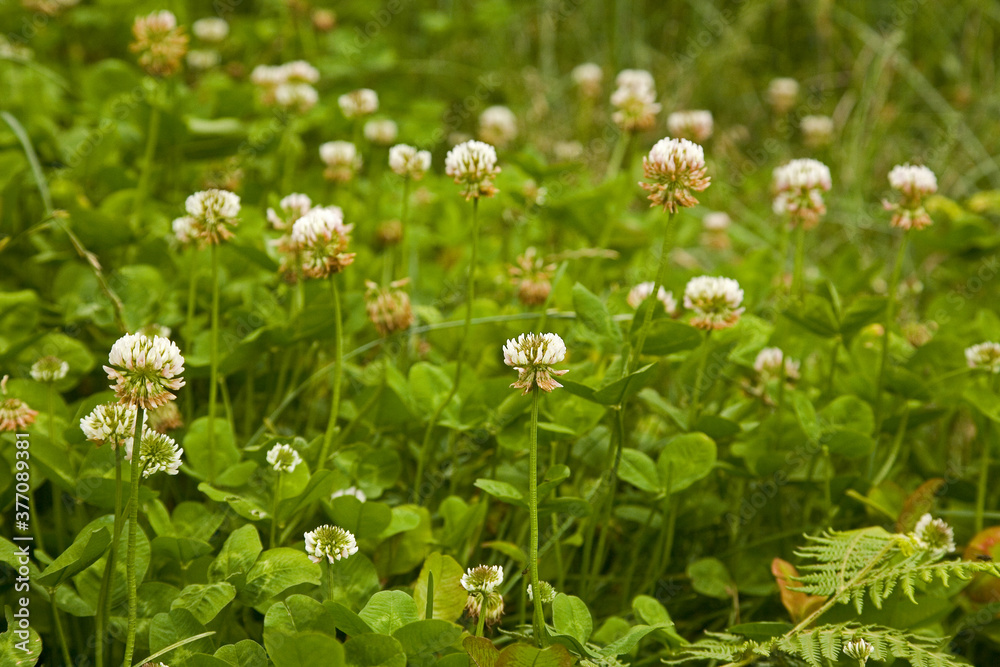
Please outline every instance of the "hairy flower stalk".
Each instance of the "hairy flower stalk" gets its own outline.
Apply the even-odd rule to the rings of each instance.
[[[272,507],[269,538],[269,547],[274,549],[277,545],[276,541],[276,534],[278,519],[278,505],[281,498],[281,493],[283,474],[293,472],[302,460],[298,452],[289,444],[277,444],[268,451],[266,458],[268,463],[277,474],[277,478],[272,499]]]
[[[423,179],[431,165],[431,155],[429,151],[419,150],[415,147],[405,144],[399,144],[390,148],[388,158],[390,169],[403,179],[403,188],[400,219],[400,237],[398,245],[399,258],[398,267],[401,274],[408,277],[412,280],[416,281],[416,254],[411,247],[410,236],[408,232],[408,214],[411,183]]]

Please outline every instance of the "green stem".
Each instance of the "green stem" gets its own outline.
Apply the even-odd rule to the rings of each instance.
[[[68,667],[74,664],[70,654],[62,622],[62,616],[57,604],[56,597],[56,589],[49,589],[49,594],[54,625],[63,656],[64,664]]]
[[[665,280],[666,270],[669,263],[669,254],[672,247],[675,231],[675,213],[669,213],[662,244],[658,268],[651,293],[644,303],[645,308],[643,321],[637,336],[637,344],[628,363],[625,367],[625,374],[633,372],[638,365],[648,334],[654,310],[659,305],[658,292]]]
[[[991,458],[990,448],[992,444],[994,430],[990,421],[987,421],[984,433],[981,462],[977,490],[974,527],[977,534],[984,529],[984,514],[988,487]],[[994,396],[997,392],[997,374],[991,378],[991,386]]]
[[[899,454],[907,427],[910,410],[908,406],[903,410],[903,415],[889,454],[877,474],[873,477],[871,482],[872,486],[876,486],[886,479]]]
[[[536,643],[539,647],[545,646],[545,633],[538,570],[538,549],[539,535],[538,512],[538,494],[537,490],[538,476],[538,444],[537,439],[539,390],[536,385],[532,390],[532,407],[530,427],[529,454],[529,477],[528,488],[529,492],[530,536],[529,562],[532,590],[536,595],[532,606],[533,635]]]
[[[403,191],[400,220],[401,234],[399,246],[399,271],[402,275],[399,277],[411,276],[411,283],[413,279],[414,263],[413,258],[410,253],[410,247],[411,239],[407,227],[407,223],[409,204],[410,178],[406,177],[403,184]]]
[[[433,454],[430,447],[432,432],[444,410],[458,392],[467,342],[471,328],[473,303],[475,294],[475,275],[478,256],[479,235],[478,196],[473,201],[472,226],[472,247],[470,263],[466,280],[466,308],[462,334],[456,361],[456,367],[453,385],[444,400],[439,404],[428,423],[422,442],[420,458],[418,462],[414,488],[414,497],[420,505],[425,501],[421,493],[421,489],[424,472],[433,459]]]
[[[608,167],[605,177],[605,181],[614,179],[620,171],[627,147],[632,138],[632,134],[629,130],[620,134],[609,160]]]
[[[219,311],[218,256],[218,245],[213,242],[210,246],[211,264],[212,299],[211,310],[210,355],[210,378],[208,419],[209,482],[215,481],[215,464],[216,398],[218,378],[218,345]]]
[[[801,300],[804,295],[804,277],[805,239],[805,227],[800,222],[796,228],[796,241],[792,290],[795,297]]]
[[[335,327],[334,352],[334,374],[330,416],[324,437],[316,470],[321,470],[325,468],[326,463],[337,427],[337,421],[340,409],[341,386],[343,359],[342,339],[343,335],[343,326],[339,290],[335,274],[330,279],[334,305]]]
[[[288,123],[286,124],[280,144],[284,156],[282,171],[281,188],[282,196],[289,194],[292,188],[292,177],[294,172],[296,153],[294,143],[294,119],[289,119]]]
[[[841,342],[840,336],[835,337],[833,349],[831,355],[829,371],[827,376],[825,392],[824,393],[828,395],[832,393],[834,386],[834,382],[837,364],[837,358]]]
[[[149,185],[158,138],[161,118],[161,110],[157,100],[159,89],[158,84],[153,90],[150,96],[150,113],[143,159],[132,211],[133,221],[141,215],[146,197],[149,189]]]
[[[189,251],[189,285],[187,305],[186,322],[184,333],[185,339],[185,352],[189,353],[193,346],[192,342],[194,337],[194,321],[197,291],[197,273],[196,269],[197,265],[193,255],[194,251]],[[187,408],[187,424],[192,421],[194,406],[196,400],[194,394],[189,392],[186,404]]]
[[[99,594],[95,619],[95,632],[97,639],[95,646],[95,667],[104,667],[104,652],[106,619],[108,608],[112,574],[115,570],[115,558],[118,547],[123,519],[122,514],[122,449],[118,446],[115,450],[115,489],[113,539],[106,563]]]
[[[269,547],[274,549],[277,545],[276,542],[276,531],[278,519],[278,504],[280,499],[282,480],[282,475],[281,471],[278,471],[278,477],[276,483],[274,495],[272,501],[272,511],[269,541]]]
[[[486,612],[486,596],[480,593],[479,598],[480,605],[479,612],[477,619],[476,633],[475,637],[482,637],[484,628]]]
[[[711,330],[707,330],[705,335],[705,339],[703,345],[703,351],[697,369],[695,383],[691,397],[688,430],[692,430],[699,415],[699,406],[702,382],[709,352],[709,343]]]
[[[135,644],[137,612],[137,595],[136,548],[139,496],[139,490],[141,479],[141,470],[140,466],[142,430],[145,417],[145,408],[137,407],[135,431],[134,433],[130,471],[130,479],[129,520],[127,546],[127,564],[128,612],[127,638],[123,665],[127,667],[131,665]]]

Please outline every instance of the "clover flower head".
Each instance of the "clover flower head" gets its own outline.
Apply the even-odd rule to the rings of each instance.
[[[461,579],[461,584],[465,590],[471,593],[482,592],[487,593],[491,592],[504,581],[504,573],[502,567],[498,565],[479,565],[468,569]]]
[[[556,594],[554,587],[546,581],[539,581],[539,586],[540,594],[539,599],[544,605],[554,601]],[[534,601],[534,597],[532,584],[529,583],[527,587],[527,593],[530,601]]]
[[[397,144],[389,149],[389,165],[393,172],[400,176],[414,180],[421,180],[430,168],[431,162],[431,155],[429,151],[421,150],[406,144]]]
[[[366,291],[365,298],[367,314],[379,335],[385,337],[395,332],[408,329],[413,322],[414,317],[409,296],[402,288],[410,281],[406,278],[392,283],[386,287],[382,287],[371,281],[366,281]]]
[[[563,162],[570,162],[578,160],[583,156],[584,152],[583,144],[578,141],[575,140],[571,141],[556,141],[553,145],[553,153],[556,160]]]
[[[33,424],[37,416],[37,411],[30,408],[27,403],[17,398],[4,398],[0,397],[0,432],[15,431],[21,430]]]
[[[176,402],[171,401],[147,412],[148,419],[150,427],[154,430],[163,433],[181,428],[184,424],[183,419],[177,406]]]
[[[263,105],[276,106],[290,112],[304,113],[313,107],[318,101],[318,93],[313,86],[319,79],[319,71],[306,61],[298,60],[276,66],[258,65],[251,73],[251,82],[261,90]]]
[[[666,210],[675,214],[680,207],[692,207],[699,202],[691,193],[704,191],[710,184],[711,180],[706,174],[706,168],[703,147],[686,139],[665,138],[657,142],[643,160],[643,168],[647,182],[640,182],[640,186],[649,192],[648,199],[652,202],[650,206],[662,206]]]
[[[351,180],[362,165],[363,161],[355,145],[350,142],[340,140],[323,143],[320,147],[320,156],[326,167],[324,175],[328,180],[336,182],[346,182]]]
[[[398,135],[398,127],[396,123],[389,119],[373,119],[364,124],[363,133],[366,139],[375,144],[385,146],[392,144],[396,139]]]
[[[180,377],[184,369],[184,359],[175,343],[164,337],[156,336],[151,338],[141,334],[127,334],[114,343],[109,355],[109,365],[103,366],[109,379],[116,382],[112,387],[121,403],[139,406],[149,411],[177,397],[171,392],[184,386],[184,380]]]
[[[702,221],[704,230],[711,232],[724,232],[730,227],[732,222],[730,217],[726,212],[720,211],[713,211],[706,214]]]
[[[652,294],[654,286],[654,282],[649,281],[640,283],[631,288],[626,298],[627,303],[633,308],[637,308]],[[665,311],[669,316],[674,317],[677,313],[678,304],[675,299],[672,292],[668,291],[661,285],[657,291],[657,300],[662,303]]]
[[[182,462],[181,457],[184,451],[170,436],[151,429],[142,432],[139,460],[143,477],[147,478],[157,472],[162,471],[170,475],[177,475]],[[133,454],[132,439],[125,443],[126,453],[125,458],[130,461]]]
[[[684,299],[684,306],[696,313],[690,322],[695,327],[707,330],[728,328],[736,324],[744,310],[741,306],[744,294],[737,281],[729,278],[722,277],[700,276],[690,280],[685,288]]]
[[[363,88],[341,95],[338,99],[338,104],[345,117],[352,119],[373,114],[378,110],[379,104],[378,95],[374,90]]]
[[[304,114],[315,106],[320,98],[318,92],[311,84],[288,82],[277,85],[273,92],[273,100],[275,105],[282,109],[300,114]]]
[[[656,101],[655,83],[651,74],[643,70],[623,70],[616,78],[617,89],[612,93],[610,101],[616,110],[612,113],[612,119],[623,131],[634,132],[650,129],[655,123],[655,117],[662,107]]]
[[[931,514],[925,513],[917,523],[912,533],[912,538],[918,547],[927,551],[935,558],[940,558],[955,551],[954,531],[943,519],[934,519]]]
[[[208,70],[218,66],[221,62],[221,56],[219,52],[213,49],[192,49],[186,54],[185,59],[186,64],[193,70],[202,71]]]
[[[446,154],[445,169],[447,175],[452,177],[456,184],[462,185],[466,199],[494,196],[498,191],[492,182],[501,171],[497,164],[497,155],[494,146],[479,141],[469,140],[455,146]]]
[[[139,64],[150,75],[160,77],[168,76],[176,72],[180,66],[188,47],[188,37],[177,24],[176,17],[170,11],[162,10],[143,16],[136,17],[132,27],[134,41],[129,48],[139,55]]]
[[[302,458],[294,448],[288,444],[276,444],[267,452],[266,457],[267,462],[277,472],[286,472],[290,473],[294,471],[298,464],[302,462]]]
[[[361,490],[356,487],[352,486],[347,488],[338,490],[331,494],[331,500],[340,497],[352,496],[363,503],[367,501],[367,495]]]
[[[504,612],[504,604],[502,595],[497,591],[492,591],[488,592],[477,592],[468,596],[465,609],[470,618],[478,619],[480,614],[484,614],[484,620],[486,624],[492,626],[499,622]]]
[[[312,201],[308,195],[297,193],[293,193],[284,197],[279,201],[278,210],[269,207],[266,212],[266,218],[274,229],[283,231],[289,228],[300,218],[313,209]]]
[[[829,145],[832,140],[834,129],[834,124],[833,119],[827,116],[819,115],[805,115],[800,122],[800,129],[803,139],[804,144],[811,148],[821,148]]]
[[[482,140],[490,144],[503,148],[516,138],[518,134],[518,129],[516,116],[507,106],[495,105],[485,109],[479,116],[479,135]]]
[[[262,65],[258,65],[251,71],[250,78],[252,83],[265,91],[271,91],[279,85],[287,81],[287,71],[280,66]]]
[[[874,651],[873,645],[861,638],[856,638],[843,643],[843,653],[847,656],[858,661],[860,666],[864,667]]]
[[[508,271],[517,290],[519,299],[524,305],[532,306],[544,304],[552,289],[551,276],[556,267],[539,257],[534,247],[529,247],[515,260],[515,265],[508,267]]]
[[[118,403],[109,403],[99,405],[80,421],[80,427],[88,440],[100,446],[107,443],[114,449],[124,445],[127,451],[131,449],[134,436],[135,424],[137,409],[134,405],[125,405]]]
[[[526,394],[536,387],[547,392],[562,386],[554,377],[565,374],[569,370],[555,370],[552,365],[562,362],[566,355],[566,347],[561,337],[553,333],[536,334],[535,333],[521,334],[517,339],[508,339],[503,349],[505,363],[519,372],[518,380],[510,385],[513,388],[519,388],[523,390],[522,394]]]
[[[798,82],[794,79],[786,77],[780,77],[772,80],[769,84],[767,92],[767,99],[774,112],[780,115],[786,113],[792,109],[797,101],[800,87]]]
[[[239,224],[238,218],[241,208],[240,198],[235,193],[219,189],[209,189],[191,194],[185,201],[185,209],[191,221],[188,236],[199,239],[202,244],[218,244],[233,237],[233,229]]]
[[[646,70],[632,69],[626,69],[619,72],[616,77],[615,84],[620,88],[635,90],[655,90],[655,82],[651,73]]]
[[[182,216],[172,220],[172,230],[176,238],[180,244],[185,245],[193,242],[198,238],[196,224],[194,218],[187,216]]]
[[[826,212],[826,206],[822,194],[832,188],[832,181],[829,168],[824,164],[816,160],[807,158],[793,160],[775,169],[773,173],[773,187],[776,194],[773,204],[773,209],[776,214],[789,216],[793,225],[801,225],[807,229],[814,227]]]
[[[755,359],[753,367],[764,379],[776,378],[780,376],[783,363],[786,380],[795,380],[799,378],[800,362],[790,358],[786,358],[782,350],[776,347],[768,347],[761,350]]]
[[[39,358],[31,367],[30,374],[33,379],[40,382],[52,383],[65,378],[69,370],[69,364],[65,361],[57,357],[49,355]]]
[[[695,142],[703,142],[711,136],[713,131],[713,117],[711,111],[705,110],[684,110],[670,113],[667,120],[668,131],[674,137],[688,139]]]
[[[359,551],[354,535],[345,529],[332,525],[326,524],[304,534],[306,552],[312,562],[319,563],[325,558],[331,563],[341,559],[347,558]]]
[[[890,186],[901,194],[900,203],[882,202],[885,208],[893,212],[891,225],[905,230],[914,229],[920,230],[930,226],[933,221],[924,206],[925,198],[937,191],[937,180],[935,174],[926,166],[905,164],[895,166],[888,175]]]
[[[318,82],[320,77],[319,71],[312,65],[306,61],[302,60],[295,60],[281,65],[286,82],[294,84],[314,84]]]
[[[993,373],[1000,373],[1000,343],[996,342],[984,342],[966,348],[965,355],[969,368],[984,370]]]
[[[192,32],[199,40],[209,43],[217,43],[225,40],[229,33],[229,24],[225,19],[218,17],[206,17],[194,21],[191,26]]]
[[[291,240],[299,251],[303,274],[310,278],[324,278],[334,273],[340,272],[354,261],[355,254],[346,252],[349,244],[349,234],[354,225],[344,225],[342,211],[337,207],[317,207],[297,220],[292,227]]]
[[[571,73],[571,78],[576,85],[583,96],[589,98],[595,98],[600,95],[603,78],[603,71],[601,67],[595,63],[587,62],[576,66]]]

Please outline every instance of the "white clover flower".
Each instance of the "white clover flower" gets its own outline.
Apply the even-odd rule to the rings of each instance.
[[[805,145],[812,148],[819,148],[824,147],[830,144],[832,140],[834,129],[834,124],[833,119],[827,116],[819,115],[805,115],[800,122],[800,130],[802,134]]]
[[[994,342],[984,342],[966,348],[965,355],[969,368],[984,370],[993,373],[1000,373],[1000,343]]]
[[[461,579],[461,584],[465,590],[471,593],[480,592],[487,593],[491,592],[504,581],[504,573],[502,567],[498,565],[480,565],[468,569]]]
[[[326,165],[324,176],[329,180],[337,182],[346,182],[352,179],[355,174],[362,166],[362,159],[355,145],[346,141],[332,141],[321,144],[319,149],[321,159]]]
[[[576,66],[571,73],[571,77],[583,96],[590,98],[595,98],[600,95],[603,78],[603,69],[598,65],[591,62],[587,62]]]
[[[860,666],[864,667],[874,651],[873,645],[861,638],[856,638],[844,643],[843,648],[843,652],[848,657],[857,660]]]
[[[728,229],[731,224],[731,218],[726,212],[720,211],[713,211],[705,214],[702,221],[704,230],[711,232],[722,232]]]
[[[784,114],[793,108],[798,99],[799,91],[799,84],[795,79],[784,77],[773,79],[769,84],[767,92],[768,101],[775,113],[780,114]]]
[[[305,113],[311,109],[318,103],[319,95],[315,88],[311,84],[287,82],[278,85],[273,92],[273,99],[276,105],[283,109],[297,113]]]
[[[695,315],[690,322],[693,326],[707,330],[728,328],[736,324],[744,310],[741,306],[744,294],[737,281],[729,278],[706,276],[700,276],[690,280],[685,289],[683,306],[694,311]]]
[[[184,451],[170,436],[151,429],[142,432],[139,460],[143,478],[147,478],[157,472],[162,471],[170,475],[177,475],[182,462],[181,457]],[[131,461],[133,453],[133,439],[125,441],[125,459]]]
[[[648,199],[652,202],[651,206],[663,206],[665,210],[674,213],[681,207],[692,207],[699,202],[691,193],[704,191],[710,185],[711,179],[707,175],[703,147],[686,139],[665,138],[657,142],[643,160],[643,169],[648,182],[640,182],[640,186],[649,192]]]
[[[615,83],[620,88],[635,90],[650,90],[655,91],[655,82],[651,73],[645,70],[629,69],[625,69],[618,73]]]
[[[954,531],[943,519],[934,519],[931,514],[925,513],[917,523],[912,533],[912,538],[919,548],[929,551],[933,558],[940,558],[955,551]]]
[[[310,211],[313,207],[312,201],[308,195],[297,193],[293,193],[286,196],[279,201],[278,211],[269,207],[266,212],[266,218],[275,230],[285,230],[292,226],[296,221]]]
[[[217,189],[210,189],[191,194],[185,201],[185,209],[190,219],[190,226],[187,232],[188,236],[199,239],[203,244],[217,244],[234,236],[232,230],[239,224],[238,216],[241,210],[240,197],[229,191]]]
[[[223,41],[229,34],[229,23],[220,17],[206,17],[195,21],[191,24],[192,32],[199,40],[210,43],[217,43]]]
[[[349,242],[349,234],[354,225],[344,225],[342,211],[337,207],[317,207],[297,220],[292,227],[291,241],[300,254],[303,274],[311,278],[323,278],[341,271],[354,261],[355,254],[346,252]]]
[[[546,581],[539,581],[540,600],[544,605],[554,601],[556,594],[554,587]],[[527,587],[527,594],[530,601],[534,601],[533,589],[532,584],[529,583]]]
[[[654,283],[650,281],[637,284],[629,291],[626,301],[633,308],[637,308],[652,294]],[[657,299],[663,304],[665,312],[672,317],[676,315],[678,305],[672,293],[668,291],[661,285],[657,292]]]
[[[386,146],[395,141],[398,135],[398,126],[394,121],[387,119],[374,119],[369,121],[364,126],[363,133],[366,139],[375,144]]]
[[[651,74],[643,70],[623,70],[616,78],[617,89],[613,93],[610,100],[616,110],[612,115],[612,119],[622,130],[631,132],[646,130],[655,124],[655,116],[663,108],[656,101],[655,83]]]
[[[65,378],[69,371],[69,366],[67,362],[52,355],[39,358],[31,367],[30,374],[33,379],[40,382],[52,383]]]
[[[121,403],[140,406],[145,409],[153,409],[177,397],[171,391],[184,387],[184,381],[180,376],[184,369],[184,359],[176,344],[165,338],[158,336],[152,338],[139,334],[127,334],[114,343],[109,356],[109,366],[103,366],[110,380],[116,381],[112,387]]]
[[[309,63],[303,60],[291,61],[280,66],[284,75],[284,81],[289,83],[310,84],[314,84],[318,82],[320,78],[319,71]]]
[[[776,214],[789,216],[793,225],[801,225],[807,229],[815,226],[826,211],[822,193],[831,190],[832,180],[829,168],[824,164],[814,159],[795,159],[775,169],[773,173],[773,185],[776,195],[773,204],[773,209]]]
[[[494,187],[493,180],[501,171],[497,164],[497,156],[495,148],[491,145],[479,141],[469,140],[454,147],[446,154],[445,169],[447,175],[452,177],[456,184],[462,185],[467,200],[484,196],[491,197],[499,191]]]
[[[713,117],[711,111],[705,110],[683,110],[669,114],[667,121],[668,132],[674,137],[687,139],[697,142],[703,142],[713,134]]]
[[[302,462],[302,458],[294,448],[287,444],[277,444],[267,452],[266,459],[268,463],[276,472],[286,472],[291,473]]]
[[[924,207],[924,199],[937,191],[937,180],[935,174],[928,168],[924,166],[905,164],[895,166],[888,175],[890,186],[902,194],[902,201],[898,203],[883,202],[884,207],[894,212],[891,221],[892,226],[906,230],[913,229],[923,229],[931,225],[933,221]]]
[[[191,216],[183,216],[177,218],[172,221],[172,230],[175,236],[180,243],[185,245],[192,242],[197,239],[195,221]]]
[[[192,49],[185,55],[185,61],[189,67],[195,70],[209,70],[219,65],[221,61],[221,56],[218,51],[211,49]]]
[[[406,144],[399,144],[390,148],[388,157],[389,165],[393,172],[400,176],[417,180],[421,180],[431,167],[431,155],[429,151],[421,150]]]
[[[340,497],[349,496],[353,496],[362,503],[367,502],[367,496],[363,491],[353,486],[336,491],[331,494],[331,500]]]
[[[766,379],[775,378],[779,377],[781,372],[782,364],[784,361],[785,376],[787,380],[795,380],[799,378],[800,361],[789,358],[786,359],[782,350],[776,347],[768,347],[761,350],[755,359],[753,366],[756,372]]]
[[[482,140],[495,146],[504,147],[516,138],[518,134],[517,120],[515,115],[507,106],[495,105],[485,109],[479,116],[479,135]]]
[[[379,104],[378,95],[373,89],[362,88],[340,96],[338,99],[338,104],[347,119],[352,119],[373,114],[378,110]]]
[[[575,141],[556,141],[553,145],[553,154],[557,160],[566,162],[573,161],[580,159],[584,153],[584,148],[581,142]]]
[[[312,562],[319,563],[325,558],[331,563],[357,553],[358,547],[354,535],[348,531],[336,526],[326,524],[305,533],[305,550]]]
[[[257,65],[251,72],[250,79],[253,84],[267,91],[273,89],[287,81],[287,70],[281,66]]]
[[[559,335],[553,333],[535,334],[520,334],[517,339],[508,339],[503,349],[505,363],[519,372],[518,380],[510,385],[513,388],[522,388],[525,395],[535,387],[547,392],[563,386],[552,377],[565,374],[569,370],[554,370],[552,366],[563,361],[566,355],[565,344]]]
[[[114,449],[124,445],[131,450],[134,434],[137,409],[134,405],[125,405],[118,403],[101,404],[80,420],[80,427],[88,440],[100,446],[107,443]]]

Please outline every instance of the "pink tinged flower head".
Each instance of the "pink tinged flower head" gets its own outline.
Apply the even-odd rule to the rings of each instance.
[[[711,111],[703,110],[683,110],[669,114],[667,121],[668,132],[674,137],[688,139],[695,142],[704,142],[712,135],[714,125]]]
[[[80,427],[87,439],[99,446],[107,443],[114,449],[124,445],[127,450],[131,449],[134,436],[135,424],[137,409],[134,405],[124,405],[119,402],[99,405],[80,421]]]
[[[377,93],[374,90],[363,88],[341,95],[338,99],[338,104],[345,117],[352,119],[374,114],[379,109],[379,101]]]
[[[17,398],[0,398],[0,432],[17,431],[23,430],[34,423],[38,413],[37,411],[32,409],[23,401]]]
[[[891,225],[905,230],[914,229],[923,229],[931,225],[933,221],[924,206],[924,199],[938,190],[936,175],[926,166],[905,164],[896,166],[889,172],[888,179],[891,187],[900,193],[901,199],[900,203],[883,202],[886,209],[893,212]]]
[[[291,240],[299,253],[303,274],[310,278],[324,278],[332,274],[340,272],[354,261],[355,254],[346,252],[350,241],[349,234],[354,225],[344,225],[342,211],[337,207],[315,208],[295,222],[292,229]]]
[[[969,367],[973,369],[983,370],[992,373],[1000,373],[1000,343],[994,342],[984,342],[968,347],[965,351],[965,356]]]
[[[421,150],[407,144],[398,144],[389,149],[389,165],[393,172],[400,176],[414,180],[421,180],[431,167],[431,155],[429,151]]]
[[[290,228],[296,221],[310,211],[313,207],[312,202],[309,196],[301,193],[293,193],[281,199],[277,210],[269,207],[266,212],[267,219],[274,229],[283,231]]]
[[[366,291],[365,298],[367,314],[379,335],[384,337],[396,332],[408,329],[413,322],[414,317],[409,296],[402,288],[409,282],[409,278],[391,283],[388,287],[381,287],[371,281],[366,281]]]
[[[603,78],[603,69],[598,65],[588,61],[577,66],[571,71],[571,76],[581,95],[588,98],[595,98],[600,95]]]
[[[504,359],[505,364],[517,370],[519,374],[518,380],[510,385],[513,388],[521,388],[524,395],[536,387],[547,392],[562,386],[554,377],[565,374],[569,370],[554,370],[553,365],[562,362],[566,355],[566,347],[561,337],[553,333],[535,334],[522,334],[516,339],[509,339],[503,347]]]
[[[737,323],[744,310],[741,306],[744,294],[737,281],[723,277],[701,276],[690,280],[685,288],[684,299],[684,307],[695,312],[691,322],[692,326],[706,330],[729,328]]]
[[[327,524],[305,533],[305,550],[311,561],[318,564],[325,558],[331,563],[357,553],[358,549],[355,536],[345,529]]]
[[[616,78],[617,89],[612,93],[610,101],[615,110],[612,115],[612,120],[624,131],[634,132],[650,129],[655,123],[655,117],[662,108],[656,101],[655,83],[651,74],[643,70],[623,70]]]
[[[826,212],[826,206],[822,195],[833,187],[829,167],[815,159],[795,159],[775,169],[773,173],[773,187],[775,194],[773,205],[774,212],[780,215],[788,215],[793,225],[801,225],[807,229],[814,227]]]
[[[800,363],[794,359],[786,358],[782,350],[776,347],[768,347],[761,350],[754,362],[754,369],[764,380],[780,377],[782,367],[784,363],[785,378],[789,380],[795,380],[799,378]]]
[[[103,366],[110,380],[116,382],[112,387],[122,404],[138,406],[148,410],[154,409],[176,398],[172,392],[184,386],[184,381],[180,376],[184,370],[184,359],[175,343],[163,337],[155,336],[151,338],[140,334],[127,334],[114,343],[109,356],[109,365]]]
[[[233,237],[233,230],[239,223],[238,218],[241,208],[240,198],[235,193],[218,189],[210,189],[192,194],[185,200],[185,209],[188,215],[190,227],[187,233],[190,238],[196,238],[203,244],[218,244]]]
[[[654,282],[644,282],[636,285],[630,290],[627,296],[627,303],[633,308],[637,308],[652,294]],[[662,303],[665,311],[671,317],[676,316],[678,305],[672,293],[668,291],[661,285],[657,292],[657,300]]]
[[[517,290],[519,299],[524,305],[535,306],[544,304],[552,290],[551,279],[552,273],[556,268],[555,264],[548,263],[539,255],[534,247],[529,247],[516,260],[515,265],[508,267],[508,271]]]
[[[132,29],[134,40],[129,49],[138,54],[139,64],[149,75],[162,77],[171,75],[179,69],[188,47],[188,37],[178,25],[175,16],[169,11],[164,10],[135,18]]]
[[[652,202],[650,206],[660,206],[672,213],[676,213],[679,208],[695,206],[699,201],[691,193],[704,191],[710,185],[711,179],[707,175],[703,147],[686,139],[665,138],[657,142],[643,160],[644,173],[647,180],[638,184],[649,192],[648,199]]]
[[[336,182],[346,182],[351,180],[362,165],[362,159],[354,144],[346,141],[332,141],[321,144],[319,149],[321,159],[327,167],[323,175],[329,180]]]
[[[455,183],[462,186],[466,199],[494,196],[498,191],[492,182],[501,171],[497,164],[497,155],[494,146],[479,141],[469,140],[455,146],[446,154],[445,169],[447,175],[452,177]]]

